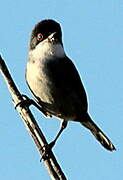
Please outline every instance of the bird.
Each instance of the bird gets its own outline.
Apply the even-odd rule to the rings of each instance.
[[[62,34],[61,25],[53,19],[44,19],[37,23],[34,27],[31,34],[29,46],[28,59],[25,76],[27,84],[32,93],[35,98],[35,101],[38,107],[42,109],[42,111],[46,116],[51,117],[55,117],[61,120],[61,125],[60,129],[57,134],[55,139],[51,143],[53,148],[58,138],[66,127],[69,121],[79,122],[83,126],[90,130],[90,131],[95,137],[102,146],[108,150],[113,151],[117,149],[115,147],[109,139],[96,124],[92,119],[88,111],[88,102],[86,92],[77,69],[71,59],[66,55],[63,44],[62,39]]]

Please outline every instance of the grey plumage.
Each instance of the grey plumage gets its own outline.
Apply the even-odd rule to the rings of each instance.
[[[70,59],[65,54],[62,42],[62,35],[60,25],[56,22],[52,20],[44,20],[37,24],[34,28],[32,32],[30,44],[29,55],[29,60],[27,64],[26,74],[26,78],[28,85],[36,99],[39,105],[41,105],[47,113],[48,113],[52,116],[62,119],[66,121],[75,121],[79,122],[91,131],[98,141],[107,149],[111,151],[115,150],[115,148],[111,142],[97,126],[91,119],[87,112],[88,110],[87,97],[82,83],[80,77],[76,68]]]

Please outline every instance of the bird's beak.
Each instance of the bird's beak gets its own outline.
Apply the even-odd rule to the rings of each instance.
[[[48,36],[48,40],[51,42],[58,40],[58,34],[59,33],[55,32],[53,33]]]
[[[54,32],[48,36],[48,41],[53,44],[55,44],[59,43],[63,46],[61,38],[61,36],[58,32]]]

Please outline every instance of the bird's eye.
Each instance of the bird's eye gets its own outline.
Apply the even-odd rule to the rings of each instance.
[[[43,36],[40,32],[38,35],[37,33],[37,39],[38,41],[42,41],[43,40]]]

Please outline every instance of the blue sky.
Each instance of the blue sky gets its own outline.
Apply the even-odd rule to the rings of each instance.
[[[122,21],[123,15],[123,1],[119,0],[105,0],[101,1],[95,0],[80,0],[76,1],[70,0],[66,1],[48,0],[24,1],[26,0],[16,1],[5,0],[1,2],[0,20],[1,24],[0,33],[0,48],[2,55],[5,60],[16,83],[22,93],[32,97],[25,82],[25,69],[28,55],[28,45],[30,33],[34,25],[39,21],[46,18],[52,18],[59,22],[62,26],[64,47],[67,54],[74,62],[78,69],[88,95],[89,107],[89,111],[93,119],[110,138],[118,150],[111,153],[102,148],[88,130],[87,130],[78,123],[70,122],[67,128],[60,138],[53,150],[64,172],[69,180],[94,180],[102,180],[106,179],[113,180],[122,180],[123,174],[123,80],[123,25]],[[23,124],[18,114],[14,109],[11,98],[2,77],[0,75],[0,140],[1,144],[0,149],[0,179],[6,180],[23,179],[41,179],[50,180],[49,176],[43,164],[39,161],[40,157],[34,144]],[[41,127],[49,142],[53,139],[59,127],[60,121],[55,119],[47,119],[39,112],[35,108],[31,107],[31,109]]]

